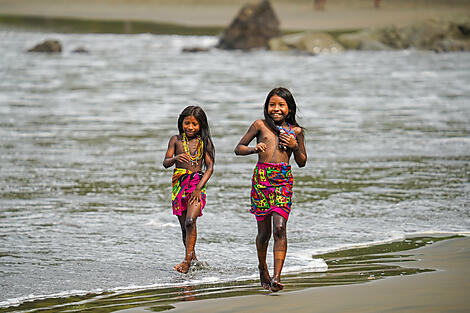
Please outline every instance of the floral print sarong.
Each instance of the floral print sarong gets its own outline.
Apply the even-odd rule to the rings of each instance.
[[[293,189],[293,178],[290,165],[285,163],[268,163],[258,162],[254,170],[252,179],[251,202],[251,208],[250,212],[253,213],[258,221],[264,220],[264,218],[272,212],[276,212],[288,220],[291,209]]]
[[[183,211],[187,210],[188,202],[190,196],[196,187],[203,175],[203,172],[192,172],[188,170],[180,168],[175,168],[173,173],[172,180],[172,206],[174,215],[181,216]],[[200,217],[202,214],[202,210],[206,203],[206,190],[205,185],[201,191],[201,211],[199,215]]]

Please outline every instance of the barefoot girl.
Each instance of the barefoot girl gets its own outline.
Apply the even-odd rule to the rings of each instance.
[[[206,198],[205,185],[213,173],[214,157],[215,149],[212,141],[208,124],[205,112],[199,106],[188,106],[183,110],[178,119],[178,126],[179,134],[171,137],[169,141],[168,148],[162,165],[166,168],[175,165],[172,180],[172,202],[173,214],[177,216],[182,230],[182,238],[186,249],[184,261],[174,266],[175,270],[184,273],[188,271],[192,260],[197,260],[194,249],[197,237],[196,220],[201,214],[206,202]],[[205,173],[202,172],[203,164],[206,170]]]
[[[235,154],[240,155],[258,154],[258,162],[254,170],[252,181],[251,201],[252,205],[250,211],[256,216],[258,231],[256,243],[259,265],[260,279],[262,287],[275,292],[283,289],[284,285],[280,283],[280,277],[287,250],[286,226],[290,211],[293,185],[293,178],[289,161],[292,154],[299,167],[305,166],[307,158],[304,142],[304,136],[302,128],[296,121],[296,103],[290,91],[281,87],[270,91],[266,99],[264,107],[264,120],[256,120],[251,126],[235,148]],[[274,238],[274,272],[271,279],[266,262],[266,255],[269,241],[272,233]],[[248,146],[255,137],[258,142],[255,147]]]

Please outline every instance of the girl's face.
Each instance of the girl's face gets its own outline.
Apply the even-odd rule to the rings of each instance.
[[[199,132],[200,128],[200,125],[198,121],[194,116],[190,115],[190,116],[185,117],[182,124],[183,130],[186,135],[188,138],[192,138],[196,136]]]
[[[282,124],[286,118],[289,112],[288,104],[286,102],[283,98],[278,96],[279,95],[273,95],[270,99],[268,105],[268,115],[273,119],[276,124]]]

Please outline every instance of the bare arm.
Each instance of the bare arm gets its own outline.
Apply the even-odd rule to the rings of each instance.
[[[197,189],[201,190],[206,184],[208,180],[209,180],[213,173],[214,165],[214,160],[210,157],[208,153],[205,154],[205,159],[204,161],[206,166],[206,170],[200,181],[196,187],[196,189]]]
[[[191,204],[194,200],[195,201],[199,202],[201,198],[201,192],[202,188],[206,185],[207,181],[209,180],[213,173],[214,165],[214,160],[208,155],[210,154],[206,152],[205,156],[204,157],[204,161],[206,166],[206,170],[203,175],[201,179],[197,185],[195,189],[191,195],[189,201]],[[209,149],[213,149],[213,147],[208,147]]]
[[[293,149],[294,158],[296,162],[300,168],[305,166],[306,164],[307,159],[307,155],[304,142],[304,134],[301,130],[297,135],[297,147]]]
[[[299,128],[295,128],[296,137],[293,135],[289,135],[285,133],[281,133],[279,136],[281,142],[286,146],[290,148],[294,155],[294,158],[299,167],[304,167],[307,160],[307,156],[305,147],[304,142],[304,135],[300,127]]]
[[[247,155],[260,152],[264,152],[266,149],[266,145],[263,143],[259,143],[254,147],[250,147],[248,146],[251,141],[258,135],[259,130],[256,124],[260,122],[256,121],[250,126],[250,127],[246,133],[241,139],[237,145],[234,151],[236,155]]]
[[[167,151],[163,162],[163,166],[166,168],[173,166],[177,161],[180,162],[189,162],[189,157],[187,154],[183,153],[175,156],[176,147],[176,143],[178,139],[179,138],[175,135],[170,138],[168,145]]]

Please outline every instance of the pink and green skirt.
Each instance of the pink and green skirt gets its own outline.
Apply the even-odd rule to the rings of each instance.
[[[174,215],[181,216],[183,211],[187,210],[188,202],[190,196],[203,176],[203,172],[192,172],[188,170],[180,168],[175,168],[173,173],[172,180],[172,206]],[[202,216],[202,210],[206,203],[206,190],[205,185],[201,191],[201,212],[198,216]]]

